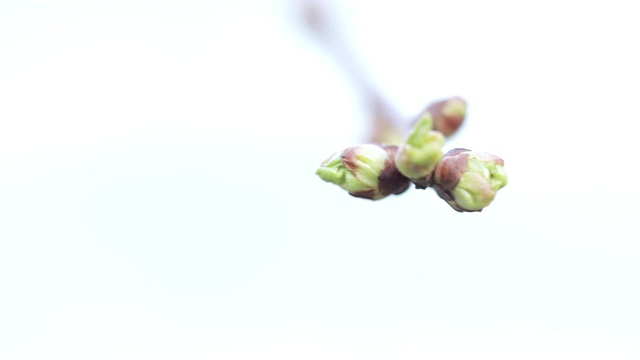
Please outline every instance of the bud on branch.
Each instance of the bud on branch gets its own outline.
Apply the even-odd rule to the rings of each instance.
[[[457,148],[449,151],[440,161],[434,172],[433,186],[439,196],[446,201],[454,209],[461,212],[481,211],[493,201],[497,192],[507,184],[507,177],[502,159],[490,154]]]
[[[433,129],[442,133],[446,137],[453,135],[459,128],[465,119],[467,106],[465,101],[459,97],[455,97],[435,102],[429,105],[426,111],[430,112],[433,117]]]
[[[324,181],[336,184],[353,196],[373,200],[378,200],[392,194],[400,194],[408,188],[409,182],[396,168],[394,159],[397,150],[396,146],[366,144],[348,148],[339,154],[335,153],[321,164],[316,173]]]
[[[432,130],[432,115],[428,112],[424,112],[417,120],[404,142],[400,145],[395,158],[397,168],[401,173],[412,181],[419,188],[423,189],[427,187],[431,177],[431,175],[442,155],[442,148],[444,145],[445,139],[442,133]]]

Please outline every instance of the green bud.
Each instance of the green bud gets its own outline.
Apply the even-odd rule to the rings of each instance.
[[[449,203],[451,207],[460,212],[467,212],[480,211],[493,201],[497,192],[507,184],[507,175],[504,169],[504,161],[500,158],[490,154],[457,148],[452,150],[445,154],[434,171],[433,181],[432,185],[440,197]]]
[[[335,153],[321,164],[316,173],[322,180],[335,184],[349,192],[352,196],[374,200],[381,199],[392,194],[399,194],[405,191],[409,185],[409,181],[397,171],[393,160],[397,150],[396,146],[364,144],[348,148],[339,154]]]
[[[442,150],[445,140],[443,134],[437,131],[432,130],[433,121],[432,116],[429,112],[424,112],[417,120],[406,139],[400,146],[396,155],[395,161],[398,169],[401,173],[415,183],[417,188],[425,188],[428,184],[431,177],[432,173],[442,156]]]
[[[433,103],[428,106],[427,111],[431,113],[433,117],[433,126],[434,130],[442,132],[446,138],[455,133],[462,124],[465,118],[467,106],[465,100],[459,97],[454,97],[452,98],[438,101]]]

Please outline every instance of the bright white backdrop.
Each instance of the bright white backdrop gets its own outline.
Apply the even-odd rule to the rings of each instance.
[[[299,29],[289,1],[46,1],[0,3],[0,359],[636,359],[640,357],[640,258],[636,153],[640,74],[637,44],[640,30],[631,1],[562,1],[332,2],[364,68],[409,119],[431,100],[459,94],[471,103],[464,131],[446,147],[464,146],[503,156],[511,182],[484,213],[456,214],[431,191],[414,191],[375,203],[353,198],[313,176],[317,164],[332,152],[361,140],[367,118],[357,92],[327,55]]]

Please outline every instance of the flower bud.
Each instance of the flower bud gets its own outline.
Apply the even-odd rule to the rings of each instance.
[[[432,115],[428,112],[424,112],[417,120],[406,139],[399,147],[395,159],[397,168],[401,173],[412,181],[419,188],[425,188],[428,186],[432,173],[442,156],[442,150],[445,140],[443,134],[437,131],[432,131]]]
[[[426,111],[430,112],[433,117],[433,126],[434,130],[442,132],[446,138],[455,133],[462,124],[465,118],[467,106],[465,100],[459,97],[454,97],[449,99],[437,101],[429,105]]]
[[[497,192],[507,184],[507,175],[504,169],[504,161],[500,158],[487,153],[471,151],[466,149],[456,148],[446,153],[439,162],[434,172],[432,185],[440,197],[449,203],[452,208],[461,212],[467,212],[480,211],[493,201]]]
[[[366,144],[348,148],[341,153],[334,154],[321,164],[316,173],[322,180],[335,184],[348,191],[351,196],[375,200],[381,199],[392,194],[400,194],[408,188],[410,182],[396,169],[394,158],[397,150],[396,146]]]

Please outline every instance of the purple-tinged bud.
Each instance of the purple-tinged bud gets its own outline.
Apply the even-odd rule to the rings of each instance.
[[[462,124],[466,115],[467,104],[461,97],[454,97],[449,99],[437,101],[429,105],[426,110],[432,114],[433,118],[433,129],[444,134],[445,138],[454,134]]]
[[[493,201],[497,192],[507,184],[507,175],[504,169],[504,161],[499,157],[486,153],[457,148],[451,150],[444,155],[436,167],[434,172],[432,185],[439,196],[443,199],[454,209],[460,212],[468,212],[481,211]]]
[[[351,196],[373,200],[378,200],[392,194],[399,194],[405,191],[409,185],[409,180],[399,173],[394,162],[395,155],[397,150],[397,146],[365,144],[348,148],[341,153],[334,154],[321,164],[316,173],[322,180],[335,184],[348,191]]]

